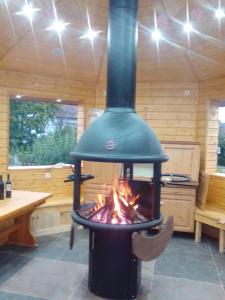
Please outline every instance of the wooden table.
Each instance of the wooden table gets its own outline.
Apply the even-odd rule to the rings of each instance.
[[[51,193],[35,192],[14,190],[12,192],[12,198],[8,199],[0,200],[0,225],[3,229],[0,229],[0,245],[7,243],[24,246],[32,247],[36,246],[35,238],[33,236],[30,230],[30,216],[36,207],[40,206],[42,204],[46,202],[44,201],[53,195]]]

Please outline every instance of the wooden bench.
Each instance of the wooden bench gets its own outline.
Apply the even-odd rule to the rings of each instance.
[[[200,175],[198,194],[197,192],[197,206],[195,212],[195,220],[196,224],[195,231],[195,241],[200,242],[201,240],[202,224],[206,224],[214,227],[219,229],[219,252],[224,254],[225,242],[225,179],[224,175],[214,174],[216,175],[209,175],[202,173]]]
[[[70,231],[72,222],[71,213],[73,209],[73,193],[62,193],[58,195],[53,194],[51,198],[46,200],[46,202],[38,207],[31,215],[31,228],[32,232],[35,236],[39,236],[60,233]],[[83,187],[81,187],[81,203],[84,203]]]
[[[30,216],[36,207],[37,207],[44,203],[51,195],[50,193],[35,192],[14,190],[12,192],[12,198],[3,200],[0,201],[0,245],[7,243],[25,246],[34,247],[36,244],[35,239],[30,231]]]
[[[54,196],[48,200],[43,204],[37,208],[34,212],[31,217],[31,229],[35,236],[39,236],[64,232],[70,230],[72,221],[71,215],[73,203],[73,197],[65,195],[64,197],[60,198],[55,198]]]

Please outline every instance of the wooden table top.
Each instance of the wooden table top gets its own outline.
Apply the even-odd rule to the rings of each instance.
[[[31,210],[45,202],[45,200],[52,196],[52,194],[50,193],[36,192],[27,191],[13,190],[12,193],[12,198],[5,198],[4,200],[0,200],[0,221],[15,217],[23,213],[24,212]]]

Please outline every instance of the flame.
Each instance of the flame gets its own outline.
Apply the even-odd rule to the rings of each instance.
[[[105,196],[101,194],[98,195],[98,199],[91,215],[90,220],[103,223],[120,224],[129,224],[133,223],[136,216],[136,211],[138,208],[137,202],[139,198],[139,195],[135,196],[132,193],[131,187],[127,181],[119,181],[119,183],[113,187],[108,196]]]

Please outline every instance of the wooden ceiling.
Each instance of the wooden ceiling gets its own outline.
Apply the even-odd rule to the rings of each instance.
[[[33,0],[33,6],[41,9],[36,14],[31,26],[27,17],[14,14],[22,9],[25,0],[0,0],[0,69],[43,75],[60,78],[66,78],[96,83],[105,81],[106,75],[107,45],[106,45],[108,0]],[[218,21],[214,16],[214,11],[218,6],[218,0],[189,0],[189,11],[190,19],[196,31],[191,33],[189,42],[181,24],[186,21],[186,0],[139,0],[139,33],[137,81],[197,81],[221,76],[225,76],[225,20]],[[54,18],[53,3],[54,1],[58,14],[58,18],[70,23],[63,34],[61,43],[56,33],[46,29]],[[99,37],[95,39],[93,48],[89,40],[78,38],[88,29],[87,11],[90,17],[91,26],[95,30],[102,31]],[[149,31],[154,28],[154,11],[156,12],[158,28],[163,32],[164,40],[160,41],[158,51],[155,43],[151,38]],[[221,0],[221,6],[225,5],[225,0]]]

